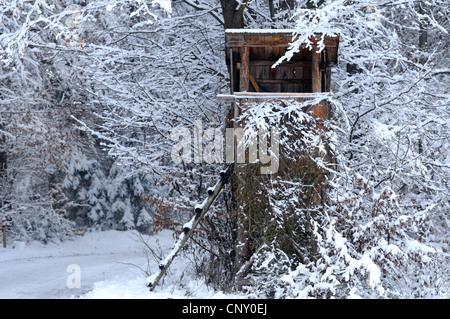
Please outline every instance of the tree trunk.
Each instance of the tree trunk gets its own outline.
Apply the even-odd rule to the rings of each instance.
[[[244,13],[246,6],[246,0],[240,4],[235,0],[221,0],[222,11],[225,29],[235,29],[244,28]],[[235,266],[238,270],[245,262],[248,255],[247,244],[247,240],[245,232],[245,228],[243,225],[243,216],[241,212],[238,212],[236,219],[236,255]],[[246,92],[248,89],[248,69],[247,72],[240,70],[239,76],[241,80],[239,89],[241,92],[243,88]],[[232,183],[233,202],[237,200],[234,197],[236,191],[236,187],[235,183]],[[246,47],[241,53],[248,59],[249,50]],[[245,79],[243,82],[242,77],[247,78],[247,88],[241,86],[245,84]],[[228,69],[229,67],[230,76],[233,76],[232,69],[227,62]],[[230,59],[233,59],[233,52],[230,52]],[[243,66],[248,68],[248,63]],[[235,88],[231,88],[232,93]],[[237,174],[233,170],[232,174]],[[234,116],[229,117],[233,118]]]
[[[5,177],[6,176],[7,162],[7,153],[5,150],[5,146],[6,140],[4,136],[0,136],[0,179]]]
[[[6,180],[7,160],[7,153],[5,150],[5,138],[0,136],[0,192],[0,196],[6,194],[3,188],[3,186]],[[4,200],[3,196],[1,197],[0,198],[0,209],[4,204]]]
[[[420,24],[419,39],[419,48],[423,48],[426,46],[428,38],[427,28],[426,23],[422,21]],[[423,8],[423,4],[422,1],[419,1],[419,13],[422,15],[426,14]]]
[[[420,24],[419,37],[419,49],[421,50],[425,50],[428,40],[428,35],[426,23],[422,21]],[[421,137],[419,137],[418,144],[418,150],[419,154],[423,154],[423,146]],[[421,15],[422,15],[426,14],[423,8],[423,1],[419,1],[419,10],[418,10]],[[425,64],[426,59],[421,57],[420,62],[421,64]]]
[[[269,4],[270,16],[272,21],[274,20],[275,12],[273,0],[269,0]]]
[[[6,175],[7,163],[7,153],[5,152],[0,152],[0,178]]]
[[[244,12],[246,5],[247,1],[243,1],[240,5],[236,0],[221,0],[221,3],[225,29],[234,28],[244,28]]]

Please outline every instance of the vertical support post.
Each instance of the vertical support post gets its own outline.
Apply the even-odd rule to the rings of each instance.
[[[312,57],[312,92],[314,93],[321,92],[321,84],[320,65],[320,58],[321,54],[317,52],[317,46],[313,46]]]
[[[317,46],[314,45],[312,55],[312,93],[318,93],[322,92],[322,81],[320,69],[321,53],[317,53]],[[315,105],[313,111],[313,115],[317,118],[322,120],[328,118],[328,109],[327,105],[320,103],[322,104]]]
[[[245,217],[242,211],[238,211],[236,229],[236,250],[235,263],[236,269],[240,269],[246,263],[249,254],[248,247],[248,237],[246,229]],[[249,61],[250,51],[250,47],[244,46],[240,48],[241,61],[240,68],[240,75],[239,88],[240,92],[248,92],[250,83],[249,72],[250,65]],[[245,103],[243,99],[238,101],[235,111],[235,120],[239,117],[241,109]],[[240,173],[238,165],[235,165],[234,177],[235,175],[237,185],[233,186],[239,188],[240,180],[239,182]],[[237,128],[237,121],[235,121],[235,129]],[[240,123],[241,126],[244,123]],[[235,153],[237,157],[237,152],[235,152]]]
[[[326,83],[325,88],[325,92],[330,92],[331,90],[331,67],[327,66],[325,71]]]
[[[229,49],[230,59],[230,68],[229,66],[230,72],[230,83],[231,89],[230,87],[231,94],[234,94],[234,68],[233,53],[233,49],[231,48]]]
[[[240,91],[243,92],[248,92],[249,88],[249,55],[250,51],[249,47],[245,46],[241,48],[241,56],[240,77]]]
[[[318,93],[322,92],[322,82],[320,69],[321,53],[317,52],[318,47],[314,45],[312,55],[312,89],[313,93]],[[317,134],[323,137],[323,120],[328,119],[328,104],[323,102],[323,101],[313,107],[313,115],[317,120]],[[325,172],[321,169],[316,179],[313,184],[314,190],[314,199],[317,205],[321,205],[323,198],[323,185]],[[327,161],[326,156],[320,155],[325,163]]]
[[[321,92],[321,82],[320,64],[321,54],[317,52],[318,47],[314,44],[312,54],[312,92],[317,93]],[[317,206],[320,206],[322,199],[322,192],[323,172],[319,171],[320,172],[316,172],[316,177],[313,183],[313,193],[314,201]],[[321,102],[313,107],[313,115],[317,120],[318,123],[317,128],[317,134],[321,135],[322,126],[321,123],[324,115],[323,112],[323,106]],[[312,235],[310,239],[310,244],[312,248],[314,254],[317,250],[317,239]],[[315,212],[312,212],[312,218],[314,219],[316,215]]]

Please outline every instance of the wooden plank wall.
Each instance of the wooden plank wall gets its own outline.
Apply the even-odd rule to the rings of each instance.
[[[252,75],[260,87],[261,92],[312,92],[311,77],[311,59],[308,62],[309,54],[299,54],[291,61],[282,63],[275,68],[271,68],[275,62],[285,54],[286,48],[271,46],[266,47],[251,47],[249,60],[250,66],[249,74]],[[253,86],[249,86],[249,91],[254,92],[255,90]]]
[[[248,74],[253,76],[257,87],[261,86],[261,92],[329,92],[331,80],[331,66],[337,62],[337,50],[339,42],[339,37],[326,37],[324,41],[326,48],[320,55],[315,54],[306,47],[295,54],[289,62],[285,61],[274,69],[270,67],[284,55],[292,39],[292,32],[288,30],[280,30],[276,32],[272,30],[258,32],[241,30],[232,30],[226,33],[227,59],[234,60],[234,73],[235,77],[233,82],[232,91],[240,91],[244,88],[250,92],[255,92],[255,85],[252,85],[246,77],[240,77],[241,72],[238,70],[237,63],[245,67],[248,60],[250,64]],[[318,74],[312,66],[314,54],[323,69],[320,69]],[[248,57],[241,54],[248,49]],[[312,42],[316,43],[319,38],[311,38]],[[244,76],[248,70],[244,68]],[[313,81],[313,74],[316,80]],[[241,81],[245,81],[241,86]]]

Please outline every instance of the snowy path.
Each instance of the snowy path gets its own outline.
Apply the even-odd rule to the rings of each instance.
[[[128,272],[136,273],[132,266],[117,263],[121,261],[137,264],[142,263],[143,259],[137,257],[133,254],[107,254],[85,255],[39,257],[15,260],[3,262],[0,272],[2,279],[2,283],[0,287],[0,298],[68,298],[86,293],[93,288],[93,284]],[[80,268],[80,288],[69,288],[67,284],[68,277],[74,272],[67,272],[67,267],[72,264],[77,264]]]
[[[145,275],[136,265],[146,270],[147,260],[142,251],[142,245],[137,238],[134,233],[128,232],[106,231],[108,232],[89,233],[73,241],[57,245],[53,244],[45,245],[34,243],[26,245],[22,243],[14,243],[14,247],[0,248],[0,298],[67,298],[78,297],[92,290],[97,282],[118,280],[123,281],[138,277],[142,280],[141,284],[145,283]],[[72,268],[68,273],[67,268],[71,263],[79,266],[80,288],[69,288],[67,284],[68,278],[72,279],[75,273]],[[164,241],[171,244],[170,232],[159,236],[162,247]],[[69,279],[69,284],[74,282]]]

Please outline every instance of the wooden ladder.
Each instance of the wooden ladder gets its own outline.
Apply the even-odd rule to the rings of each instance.
[[[160,270],[158,274],[150,277],[150,281],[147,287],[150,287],[150,291],[153,291],[160,281],[173,261],[184,246],[193,233],[194,230],[208,211],[210,207],[222,189],[228,182],[234,165],[230,164],[226,169],[220,172],[220,178],[214,187],[208,188],[207,192],[208,194],[203,203],[195,207],[195,214],[189,222],[183,225],[183,231],[180,235],[178,240],[169,254],[160,262],[159,267]]]

